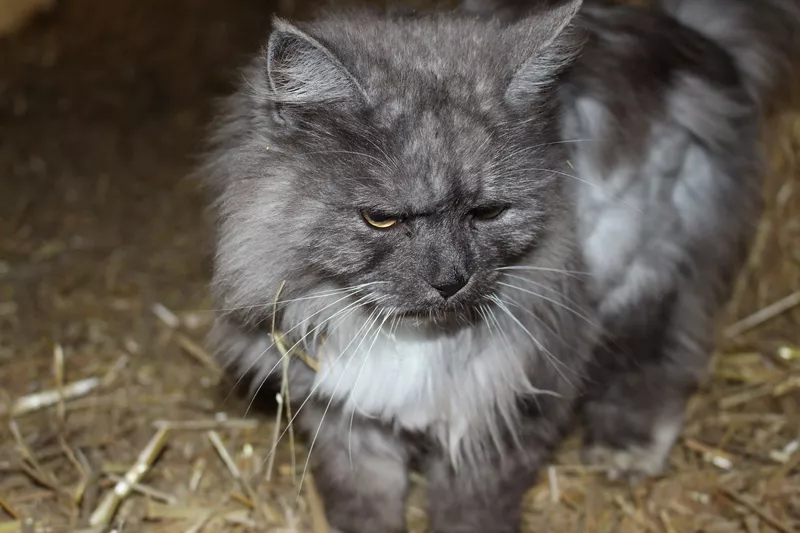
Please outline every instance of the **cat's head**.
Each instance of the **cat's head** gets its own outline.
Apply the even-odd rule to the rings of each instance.
[[[233,98],[215,136],[217,146],[208,165],[219,193],[220,228],[215,279],[222,306],[267,309],[281,283],[286,282],[283,296],[302,297],[326,288],[361,288],[353,294],[390,313],[408,316],[459,316],[487,301],[494,291],[499,269],[530,256],[547,236],[559,230],[552,222],[564,205],[563,175],[550,171],[562,168],[566,158],[558,142],[556,80],[580,50],[581,38],[569,24],[581,2],[574,0],[513,25],[462,16],[381,17],[362,13],[332,16],[298,27],[279,20],[262,55],[247,72],[245,88]]]

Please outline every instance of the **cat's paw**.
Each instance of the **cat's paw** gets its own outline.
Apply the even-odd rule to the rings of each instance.
[[[627,479],[633,482],[639,482],[645,478],[658,476],[664,472],[667,461],[668,451],[665,453],[653,446],[644,447],[638,446],[632,446],[626,449],[613,448],[601,445],[594,445],[583,449],[583,459],[585,463],[602,468],[610,480]]]
[[[641,481],[646,478],[660,476],[667,467],[669,455],[679,435],[683,425],[683,415],[669,416],[653,416],[648,424],[642,424],[642,417],[632,417],[620,416],[612,419],[614,423],[610,423],[600,424],[601,418],[596,418],[589,434],[582,453],[582,457],[585,463],[604,468],[610,480],[625,478],[631,481]],[[630,414],[631,410],[615,409],[616,414]]]

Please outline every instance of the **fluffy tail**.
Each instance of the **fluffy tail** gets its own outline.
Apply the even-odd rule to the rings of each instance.
[[[717,43],[733,57],[738,66],[747,88],[763,107],[769,107],[791,90],[796,103],[800,94],[796,83],[800,80],[798,65],[800,58],[800,0],[655,0],[661,9],[682,23]]]

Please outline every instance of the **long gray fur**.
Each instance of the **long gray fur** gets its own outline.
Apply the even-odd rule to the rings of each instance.
[[[269,336],[277,298],[276,326],[322,365],[317,374],[294,357],[289,363],[290,388],[299,423],[313,442],[311,462],[333,526],[348,533],[404,532],[403,504],[410,465],[419,463],[428,477],[433,532],[517,532],[520,499],[582,405],[588,429],[587,458],[626,472],[658,473],[681,426],[685,401],[703,377],[713,342],[713,323],[743,262],[760,207],[758,136],[762,110],[783,69],[750,69],[733,49],[692,31],[693,11],[680,11],[681,23],[664,14],[600,5],[588,6],[575,18],[580,0],[543,6],[512,22],[466,14],[378,15],[360,11],[333,13],[301,26],[278,20],[267,47],[246,71],[246,82],[220,115],[205,171],[214,195],[219,224],[213,290],[221,312],[211,336],[215,351],[236,376],[249,375],[256,390],[280,379],[282,362]],[[364,211],[403,217],[388,230],[371,229],[361,216]],[[432,286],[470,280],[454,297],[444,299]],[[496,219],[480,220],[473,210],[500,205],[508,207]],[[779,41],[748,29],[766,54]],[[468,8],[484,12],[499,6],[472,2]],[[698,0],[713,7],[724,0]]]

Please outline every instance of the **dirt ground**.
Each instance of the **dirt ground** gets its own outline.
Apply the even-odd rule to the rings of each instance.
[[[283,439],[273,462],[268,457],[275,438],[272,415],[258,411],[242,421],[247,403],[228,394],[231,386],[207,360],[201,344],[208,322],[208,234],[203,197],[190,177],[214,98],[227,94],[242,62],[264,42],[274,5],[266,0],[62,0],[56,8],[13,37],[0,38],[0,532],[80,531],[185,532],[215,531],[326,532],[310,478],[298,489],[306,455]],[[766,189],[769,206],[754,255],[732,307],[714,379],[694,403],[687,428],[665,477],[634,487],[609,482],[578,464],[570,442],[532,492],[527,517],[536,531],[773,532],[800,531],[800,314],[800,119],[787,115],[777,120],[767,143],[773,166]],[[146,464],[132,492],[120,502],[109,499],[115,484],[139,462]],[[424,531],[424,513],[415,492],[408,514],[414,531]],[[157,441],[150,458],[143,452],[154,437]],[[55,390],[56,401],[38,394]]]

